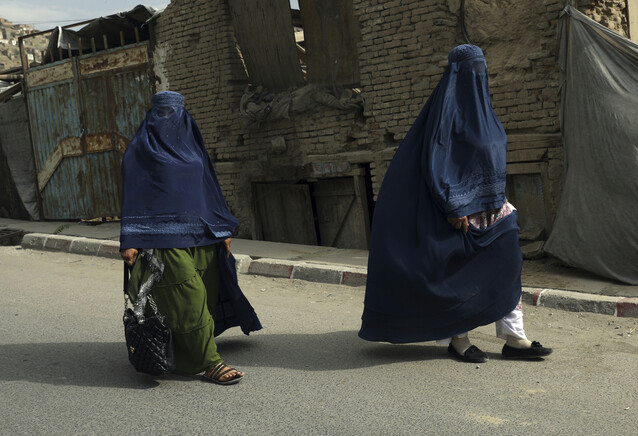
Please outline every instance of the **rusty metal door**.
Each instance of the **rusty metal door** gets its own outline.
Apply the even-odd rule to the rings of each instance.
[[[38,183],[42,201],[44,219],[76,219],[120,215],[121,179],[120,171],[121,157],[130,139],[143,119],[150,104],[152,90],[148,46],[146,42],[73,58],[27,70],[25,77],[27,99]]]

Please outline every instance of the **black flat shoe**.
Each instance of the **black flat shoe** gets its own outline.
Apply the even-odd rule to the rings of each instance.
[[[454,348],[452,344],[449,344],[448,348],[448,352],[458,359],[465,362],[478,363],[482,363],[487,361],[489,356],[485,353],[476,346],[472,345],[462,355]]]
[[[549,355],[553,352],[552,348],[543,347],[539,342],[533,340],[531,347],[522,349],[511,347],[506,344],[503,346],[502,353],[503,358],[508,359],[539,359]]]

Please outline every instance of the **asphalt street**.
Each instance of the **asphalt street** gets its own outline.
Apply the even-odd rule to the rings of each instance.
[[[19,247],[0,247],[0,435],[220,434],[229,435],[451,435],[455,434],[636,435],[638,378],[638,319],[565,311],[524,305],[526,327],[529,337],[555,349],[554,354],[544,361],[506,361],[500,358],[501,341],[494,336],[494,326],[484,326],[471,333],[472,342],[490,354],[490,361],[479,365],[450,360],[445,348],[432,343],[401,345],[369,343],[357,337],[363,303],[364,288],[240,274],[240,285],[260,316],[265,329],[245,337],[237,328],[217,338],[222,358],[248,375],[236,386],[216,386],[194,377],[170,376],[156,379],[135,373],[126,358],[121,317],[123,309],[121,262],[113,259],[56,252],[26,250]]]

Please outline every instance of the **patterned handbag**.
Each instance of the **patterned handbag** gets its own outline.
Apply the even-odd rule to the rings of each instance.
[[[151,273],[148,279],[141,286],[132,309],[128,307],[128,296],[127,291],[129,276],[129,267],[124,263],[124,287],[125,309],[123,319],[126,342],[129,360],[137,371],[156,376],[162,375],[171,372],[175,369],[175,360],[173,350],[171,331],[162,315],[158,312],[157,307],[150,294],[152,287],[161,277],[165,266],[153,254],[153,249],[140,251],[138,256],[144,258],[149,266]],[[145,310],[148,302],[155,315],[145,317]]]

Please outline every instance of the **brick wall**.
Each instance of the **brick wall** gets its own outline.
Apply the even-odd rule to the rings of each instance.
[[[627,1],[621,0],[577,0],[579,10],[594,20],[616,32],[626,37],[628,36]]]
[[[199,124],[219,176],[220,183],[232,212],[240,219],[239,237],[252,237],[253,225],[251,183],[259,181],[297,182],[313,176],[310,168],[313,162],[344,162],[369,166],[375,197],[392,156],[444,71],[449,50],[464,41],[460,23],[460,0],[353,0],[353,9],[362,30],[359,45],[360,90],[365,102],[363,113],[325,108],[294,115],[289,119],[252,125],[239,114],[239,100],[248,81],[236,46],[227,0],[173,0],[158,20],[155,27],[155,45],[162,50],[161,64],[165,78],[160,87],[185,94],[187,106]],[[509,160],[513,177],[519,174],[537,174],[542,178],[547,227],[551,227],[562,184],[563,159],[558,118],[559,103],[558,72],[555,61],[557,19],[565,4],[565,0],[484,0],[480,2],[466,2],[465,21],[469,38],[484,50],[488,65],[493,105],[507,132],[511,144]],[[628,29],[622,1],[579,1],[578,6],[591,17],[622,33]],[[272,144],[285,144],[285,152]]]

